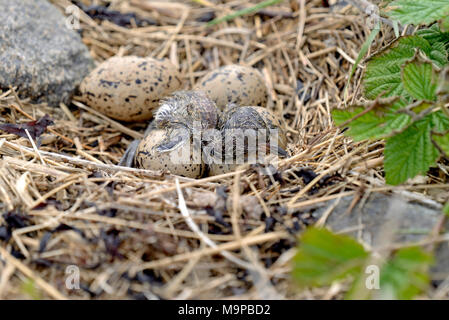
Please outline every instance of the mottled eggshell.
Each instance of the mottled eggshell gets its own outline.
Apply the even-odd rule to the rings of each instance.
[[[236,164],[218,164],[214,163],[209,166],[209,176],[214,176],[223,174],[235,171],[237,169],[238,165]]]
[[[259,71],[253,68],[237,65],[228,65],[209,72],[197,83],[195,89],[203,91],[216,103],[218,108],[223,111],[227,105],[232,103],[240,105],[260,106],[265,107],[267,102],[267,89],[264,80]]]
[[[190,156],[186,156],[182,152],[182,147],[168,152],[159,152],[157,148],[167,137],[167,131],[160,129],[154,129],[141,141],[137,149],[134,163],[137,168],[155,170],[168,171],[173,174],[193,178],[198,178],[202,176],[204,171],[205,166],[203,162],[197,163],[193,160],[193,148],[190,144]]]
[[[158,107],[160,99],[179,89],[182,84],[180,75],[174,66],[167,60],[159,60],[151,58],[144,58],[133,56],[127,56],[125,57],[113,57],[103,62],[88,75],[82,82],[80,86],[81,95],[85,103],[102,113],[114,119],[126,121],[141,121],[151,119],[154,110]]]

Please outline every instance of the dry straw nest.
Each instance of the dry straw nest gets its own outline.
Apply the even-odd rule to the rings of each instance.
[[[1,122],[22,123],[49,114],[55,123],[43,136],[41,148],[37,149],[26,139],[2,132],[0,139],[0,185],[1,225],[9,224],[12,234],[9,241],[0,241],[0,298],[70,298],[74,299],[191,298],[195,299],[308,298],[339,297],[341,290],[298,291],[290,277],[290,262],[294,254],[298,234],[308,225],[326,222],[313,218],[313,209],[329,200],[352,194],[358,201],[372,192],[389,192],[395,188],[385,186],[382,171],[383,142],[354,143],[333,125],[330,114],[331,109],[344,107],[343,90],[351,67],[368,33],[364,16],[351,6],[326,6],[327,1],[313,0],[286,1],[258,12],[210,27],[201,22],[214,12],[218,17],[252,5],[258,1],[198,1],[160,2],[149,6],[145,0],[112,1],[110,9],[135,13],[141,17],[154,19],[159,25],[121,27],[109,21],[95,21],[82,12],[81,17],[82,38],[96,61],[100,62],[114,55],[133,55],[169,58],[180,70],[188,90],[207,72],[222,65],[237,63],[258,68],[268,84],[270,96],[269,108],[287,122],[290,157],[279,162],[277,168],[248,166],[229,174],[194,180],[162,173],[115,166],[132,139],[142,137],[146,124],[121,124],[106,117],[74,99],[71,105],[58,108],[30,104],[26,96],[19,99],[13,88],[0,94]],[[65,270],[71,264],[80,269],[80,290],[67,290]],[[358,69],[348,91],[348,102],[359,97],[363,64]],[[431,194],[434,185],[441,182],[437,176],[430,176],[424,185],[402,187]],[[378,48],[390,40],[393,31],[385,29],[374,47]],[[65,0],[52,0],[62,10],[73,3]]]

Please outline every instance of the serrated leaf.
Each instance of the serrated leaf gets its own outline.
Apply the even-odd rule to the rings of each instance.
[[[449,32],[444,32],[440,30],[438,24],[435,24],[430,27],[425,29],[418,30],[415,34],[422,37],[428,41],[432,47],[432,52],[433,50],[432,56],[440,62],[443,66],[448,63],[449,47]]]
[[[433,135],[433,138],[435,142],[439,147],[444,154],[444,156],[448,157],[449,159],[449,132],[448,134],[442,135]]]
[[[446,0],[397,0],[390,3],[389,7],[389,11],[386,12],[391,19],[397,19],[403,24],[414,24],[412,25],[428,24],[432,23],[449,15],[449,2]]]
[[[433,24],[433,25],[427,28],[421,29],[417,31],[416,30],[416,35],[422,37],[427,40],[431,44],[437,42],[445,42],[447,39],[448,41],[449,33],[445,32],[442,32],[438,25],[439,24]]]
[[[441,111],[434,113],[433,119],[434,131],[438,134],[433,134],[432,137],[435,142],[446,157],[449,157],[449,118]]]
[[[318,286],[329,285],[334,281],[345,277],[349,275],[356,275],[360,273],[368,254],[364,249],[357,241],[350,237],[345,235],[337,235],[326,229],[310,228],[302,235],[298,251],[293,261],[293,276],[300,286]]]
[[[381,270],[379,298],[406,300],[412,299],[417,295],[422,292],[428,287],[429,281],[428,270],[433,260],[431,256],[418,247],[409,247],[397,251],[391,260],[386,263]]]
[[[443,18],[440,23],[441,27],[441,31],[442,30],[446,32],[449,31],[449,16],[447,16]]]
[[[435,42],[437,43],[432,44],[432,49],[429,56],[430,58],[434,63],[437,67],[441,68],[448,64],[448,52],[444,43],[440,42]]]
[[[433,62],[440,66],[440,61],[437,61],[432,58],[432,47],[428,41],[421,37],[417,36],[408,36],[398,39],[389,46],[374,56],[368,61],[366,71],[363,78],[365,96],[369,99],[373,100],[383,93],[383,97],[400,96],[406,98],[410,97],[403,87],[401,77],[401,68],[404,63],[414,57],[417,49],[421,50]]]
[[[428,63],[423,63],[416,61],[412,61],[414,62],[409,62],[404,65],[402,73],[402,80],[404,87],[411,96],[417,100],[436,101],[436,95],[437,85],[436,76],[433,70],[432,64]]]
[[[432,125],[432,129],[436,132],[441,133],[445,133],[448,129],[449,131],[449,119],[443,111],[438,111],[433,113],[427,116],[431,118]]]
[[[434,125],[433,120],[433,113],[414,123],[402,132],[392,137],[387,139],[385,149],[385,158],[384,165],[387,183],[393,185],[397,185],[404,182],[408,179],[414,177],[419,174],[425,174],[431,166],[435,163],[439,156],[439,152],[432,143],[430,133]]]
[[[392,106],[386,105],[382,106],[383,112],[378,112],[378,110],[373,110],[358,118],[348,124],[349,129],[344,133],[356,141],[360,141],[368,139],[379,139],[387,137],[394,131],[399,131],[410,123],[410,116],[403,113],[396,113],[397,110],[406,106],[406,103],[402,101],[398,101],[391,105]],[[339,126],[358,115],[366,109],[362,107],[356,107],[351,110],[333,110],[332,114],[335,124]]]

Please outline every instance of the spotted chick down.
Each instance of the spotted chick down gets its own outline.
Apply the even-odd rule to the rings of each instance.
[[[250,163],[261,160],[260,155],[286,156],[287,139],[282,121],[265,108],[252,106],[241,107],[235,106],[231,106],[222,116],[219,126],[221,133],[221,141],[214,141],[212,149],[214,154],[213,159],[209,161],[209,176],[217,175],[235,171],[238,166],[246,163]],[[248,143],[245,143],[242,134],[248,138]],[[238,155],[243,155],[243,158],[238,160]],[[276,141],[271,141],[271,139],[276,139]],[[259,130],[264,130],[260,133],[259,134]],[[262,137],[258,135],[262,133]],[[270,148],[274,145],[274,149]]]

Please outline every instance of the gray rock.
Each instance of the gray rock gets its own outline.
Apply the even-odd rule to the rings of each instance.
[[[75,88],[87,74],[93,66],[93,61],[87,49],[82,42],[77,32],[66,27],[65,18],[59,10],[45,0],[0,0],[0,87],[4,89],[10,86],[17,87],[21,97],[30,97],[35,103],[46,102],[50,105],[57,105],[61,102],[68,102]]]
[[[326,225],[335,232],[349,231],[346,234],[362,240],[374,248],[382,247],[397,244],[411,244],[428,239],[432,231],[442,217],[442,213],[440,209],[400,197],[378,193],[374,193],[363,203],[359,202],[349,213],[348,210],[353,200],[352,196],[341,198],[326,220]],[[431,270],[433,280],[442,280],[449,276],[449,246],[447,242],[437,243],[435,249],[435,263]],[[336,200],[332,200],[312,213],[315,218],[321,217],[330,207],[334,205]],[[442,231],[444,233],[449,231],[449,223],[446,223]]]

